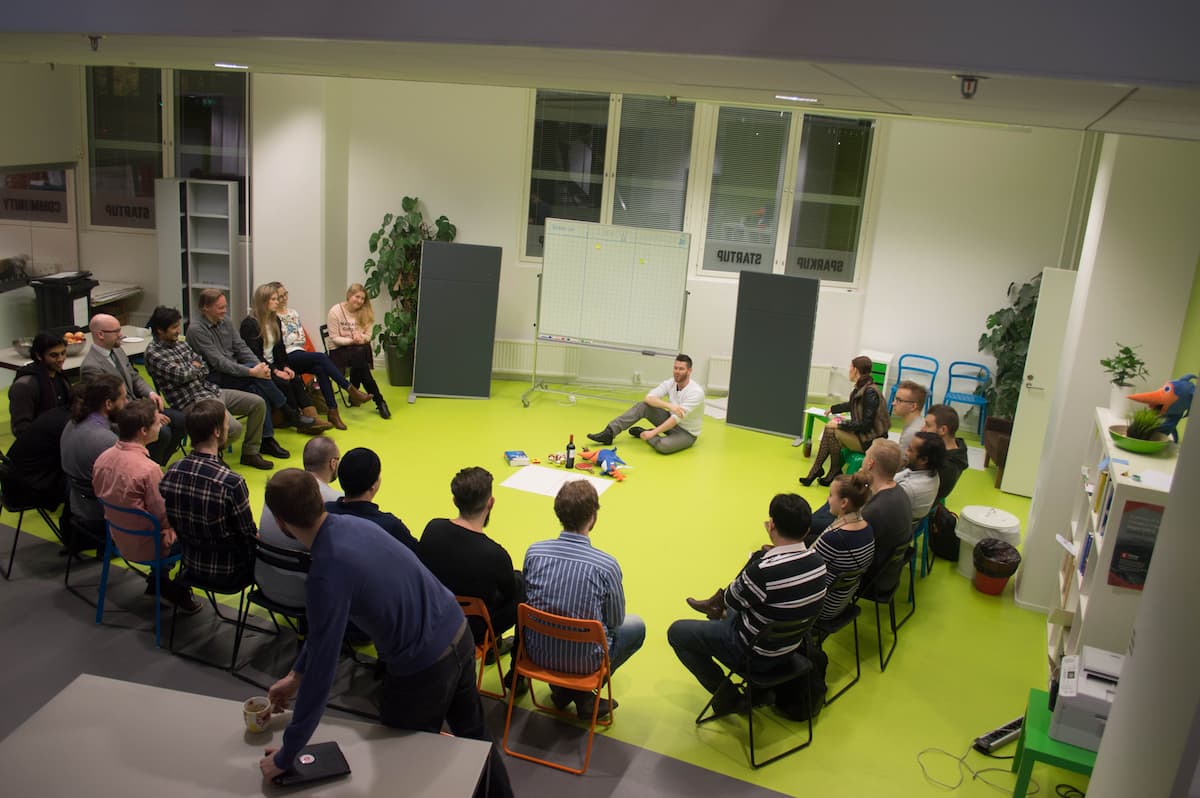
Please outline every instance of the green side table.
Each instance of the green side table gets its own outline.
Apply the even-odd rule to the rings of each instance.
[[[1021,798],[1026,795],[1034,764],[1039,761],[1074,772],[1091,776],[1097,753],[1052,739],[1048,734],[1051,718],[1051,713],[1048,705],[1049,697],[1045,690],[1031,689],[1025,718],[1011,769],[1018,774],[1013,791],[1014,798]]]

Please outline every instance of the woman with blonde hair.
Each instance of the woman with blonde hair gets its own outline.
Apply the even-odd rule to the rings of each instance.
[[[262,361],[269,365],[272,381],[284,395],[287,405],[298,418],[296,429],[307,434],[318,434],[332,427],[332,423],[319,420],[316,410],[296,372],[289,367],[287,356],[283,343],[281,326],[276,313],[276,290],[269,284],[257,286],[253,294],[251,311],[241,323],[239,332],[249,349]]]
[[[385,419],[391,418],[390,410],[380,391],[371,371],[373,360],[370,339],[371,330],[374,323],[374,315],[370,300],[363,285],[356,282],[348,287],[345,301],[335,304],[326,315],[331,358],[335,365],[342,369],[349,369],[349,379],[352,385],[361,386],[364,391],[373,395],[380,416]]]
[[[327,418],[334,427],[340,430],[348,429],[341,417],[331,383],[336,383],[349,394],[351,401],[361,404],[371,400],[372,396],[351,385],[342,372],[324,352],[306,350],[307,335],[301,323],[298,312],[288,306],[289,291],[282,283],[274,282],[266,284],[274,289],[276,300],[276,313],[279,323],[288,365],[298,373],[314,375],[327,407]]]

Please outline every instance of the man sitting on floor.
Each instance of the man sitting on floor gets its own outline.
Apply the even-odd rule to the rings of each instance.
[[[459,514],[454,519],[438,518],[431,520],[424,529],[420,542],[419,554],[423,563],[455,595],[481,598],[487,608],[494,632],[500,638],[517,623],[517,605],[526,599],[520,572],[514,571],[511,557],[505,549],[485,533],[495,501],[492,491],[493,479],[491,473],[479,466],[461,469],[453,479],[450,486],[454,504]],[[485,631],[481,618],[468,618],[477,645],[484,641]]]
[[[705,395],[702,386],[691,379],[692,359],[683,353],[675,357],[672,378],[664,381],[648,393],[642,401],[633,405],[626,412],[609,422],[602,431],[586,435],[590,440],[603,445],[612,445],[615,435],[626,429],[634,436],[643,440],[660,453],[669,454],[691,447],[701,432]],[[644,418],[656,425],[652,428],[631,425]]]
[[[912,520],[916,521],[926,516],[936,500],[939,484],[938,472],[942,465],[945,455],[945,447],[940,437],[934,433],[922,431],[914,435],[907,452],[908,467],[895,475],[894,480],[910,497]]]
[[[942,466],[938,471],[939,481],[937,500],[942,501],[951,493],[961,475],[969,465],[967,446],[964,440],[955,436],[959,425],[959,417],[957,411],[945,404],[939,404],[931,407],[924,420],[924,430],[939,435],[945,447],[945,455]]]
[[[141,510],[157,519],[162,530],[158,548],[161,557],[176,549],[176,536],[167,514],[163,496],[159,489],[162,478],[162,469],[149,457],[146,444],[158,438],[160,422],[160,415],[153,400],[147,398],[133,401],[113,414],[118,430],[119,441],[97,457],[92,470],[92,487],[96,497],[112,505]],[[122,557],[131,561],[147,562],[155,558],[155,541],[150,537],[126,533],[112,528],[112,538]],[[162,572],[160,587],[162,598],[176,606],[181,613],[193,614],[202,608],[189,589],[180,586]],[[128,528],[134,527],[142,520],[127,513],[106,509],[105,513],[109,520]],[[154,567],[148,576],[147,595],[154,595]]]
[[[256,532],[245,479],[227,467],[219,456],[228,436],[228,420],[224,405],[216,399],[203,399],[187,411],[186,426],[192,445],[190,453],[168,469],[159,486],[166,506],[167,515],[183,546],[183,565],[188,577],[217,592],[237,592],[253,582]]]
[[[903,425],[899,443],[901,453],[906,452],[913,436],[924,427],[924,410],[927,394],[925,386],[910,380],[904,380],[898,384],[892,407],[892,413],[899,417]]]
[[[339,482],[345,491],[345,496],[326,503],[326,511],[336,515],[354,515],[373,522],[415,554],[419,554],[419,544],[403,521],[391,513],[381,510],[373,500],[381,488],[381,460],[375,452],[367,448],[360,447],[349,450],[341,459],[338,469]]]
[[[668,641],[681,662],[713,696],[712,710],[718,715],[740,710],[742,697],[730,684],[718,663],[729,669],[741,668],[757,634],[770,622],[799,620],[819,615],[825,594],[826,568],[821,556],[802,542],[810,529],[811,515],[809,504],[798,494],[776,494],[769,506],[769,518],[763,523],[771,544],[755,552],[730,585],[706,601],[688,600],[689,605],[707,614],[710,620],[679,620],[672,623],[667,632]],[[795,651],[796,645],[780,648],[753,648],[752,658],[767,662]]]
[[[558,538],[534,543],[527,551],[523,569],[528,604],[539,610],[567,617],[600,621],[605,626],[609,652],[610,675],[640,649],[645,639],[645,624],[639,616],[626,614],[621,568],[612,556],[593,547],[590,537],[596,523],[600,504],[595,487],[585,479],[567,481],[558,491],[554,504],[555,513],[563,529]],[[583,674],[596,671],[602,665],[602,652],[582,644],[561,643],[529,631],[524,640],[528,656],[540,666],[570,673]],[[605,718],[612,708],[595,694],[551,687],[552,700],[560,711],[574,702],[579,718],[591,721],[596,700],[601,701],[596,718]]]

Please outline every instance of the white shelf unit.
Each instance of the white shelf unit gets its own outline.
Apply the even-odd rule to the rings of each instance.
[[[248,308],[249,289],[245,270],[239,259],[238,232],[238,183],[231,181],[188,179],[158,179],[156,183],[156,215],[157,219],[160,301],[169,305],[177,305],[187,321],[198,313],[198,295],[204,288],[215,288],[225,292],[229,305],[229,313],[236,318]]]
[[[1138,583],[1148,567],[1158,525],[1166,505],[1178,447],[1172,443],[1158,455],[1140,455],[1117,448],[1108,432],[1109,426],[1125,422],[1105,408],[1096,408],[1091,439],[1074,495],[1071,522],[1059,541],[1065,548],[1059,573],[1060,605],[1050,612],[1047,624],[1047,650],[1052,669],[1064,654],[1078,654],[1084,644],[1121,654],[1127,653],[1141,590],[1128,585]]]

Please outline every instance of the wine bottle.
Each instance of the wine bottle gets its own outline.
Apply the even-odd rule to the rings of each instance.
[[[569,437],[569,441],[566,448],[564,467],[568,469],[574,468],[575,452],[575,447],[572,433]]]

